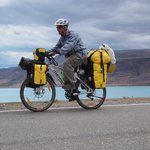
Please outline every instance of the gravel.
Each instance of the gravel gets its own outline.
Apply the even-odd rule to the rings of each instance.
[[[139,103],[150,103],[150,98],[123,98],[121,99],[106,99],[103,105],[107,105],[120,104],[125,104],[134,103],[132,104]],[[26,109],[22,103],[20,102],[16,102],[12,103],[0,103],[0,111],[7,110],[13,110]],[[62,101],[56,100],[51,107],[53,108],[64,107],[79,107],[78,103],[76,101],[70,102],[66,101]]]

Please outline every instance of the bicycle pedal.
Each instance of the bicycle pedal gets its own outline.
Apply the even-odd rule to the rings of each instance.
[[[78,99],[78,96],[76,95],[77,96],[73,95],[69,97],[69,102],[74,101]]]

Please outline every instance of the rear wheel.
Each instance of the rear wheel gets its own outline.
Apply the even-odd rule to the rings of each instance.
[[[85,89],[80,86],[79,85],[79,89],[78,89],[80,92],[77,99],[78,104],[82,107],[86,109],[96,109],[100,107],[104,102],[106,97],[106,88],[98,89],[92,90],[87,92],[87,89]]]
[[[55,87],[52,81],[48,78],[47,79],[47,83],[44,85],[33,88],[34,87],[29,87],[30,81],[28,78],[22,83],[20,90],[20,94],[21,100],[25,107],[30,110],[32,111],[39,112],[43,111],[49,108],[53,103],[55,99],[56,94]]]

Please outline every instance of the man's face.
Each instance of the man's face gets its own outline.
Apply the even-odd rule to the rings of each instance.
[[[66,35],[67,27],[66,26],[62,26],[58,25],[60,26],[56,26],[58,32],[61,36],[65,36]]]

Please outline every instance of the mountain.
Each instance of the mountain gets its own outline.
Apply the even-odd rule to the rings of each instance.
[[[22,81],[24,80],[25,76],[25,71],[24,71],[19,67],[10,67],[12,68],[8,68],[0,69],[0,87],[18,87],[20,86]]]
[[[117,51],[115,52],[117,60],[117,70],[115,73],[111,74],[108,75],[108,82],[106,82],[110,85],[146,85],[150,85],[150,70],[149,66],[150,62],[150,50],[148,49],[144,49],[146,50],[127,50]]]
[[[111,74],[108,74],[108,80],[107,84],[110,86],[127,85],[134,85],[132,86],[141,85],[150,85],[150,66],[149,68],[150,60],[150,49],[145,49],[141,50],[116,50],[115,53],[117,61],[116,66],[117,64],[117,69],[115,73]],[[4,68],[0,69],[0,87],[19,87],[26,76],[26,72],[20,69],[22,68],[19,67],[14,67],[10,68]]]

